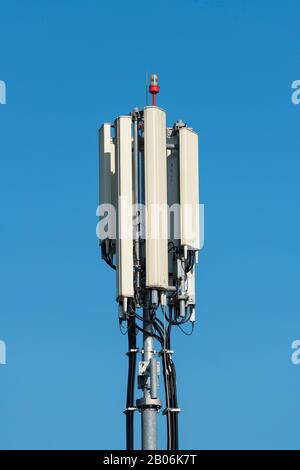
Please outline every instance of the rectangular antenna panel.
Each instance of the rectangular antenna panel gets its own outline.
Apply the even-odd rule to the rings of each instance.
[[[134,297],[133,278],[133,231],[132,208],[132,135],[131,116],[122,116],[116,119],[115,123],[116,139],[115,137],[117,170],[117,191],[118,199],[117,222],[117,298]]]
[[[195,305],[196,302],[195,297],[195,265],[187,275],[187,280],[186,278],[187,286],[187,291],[188,299],[187,301],[188,305]]]
[[[112,204],[112,180],[114,176],[115,172],[115,153],[114,144],[111,137],[111,125],[107,123],[102,125],[99,131],[99,157],[100,185],[99,204]]]
[[[200,250],[199,225],[199,188],[198,165],[198,135],[191,129],[184,127],[179,130],[179,151],[180,183],[180,221],[181,245],[186,246],[192,250]]]
[[[100,171],[99,179],[100,183],[99,200],[99,204],[102,205],[115,204],[115,146],[111,134],[111,126],[108,122],[102,125],[99,131],[99,173]],[[102,235],[102,242],[104,238],[111,239],[115,239],[115,225],[111,223],[109,228],[110,232],[107,232],[106,236]],[[103,208],[101,212],[102,216],[106,212],[106,208]]]
[[[168,260],[167,197],[167,163],[166,140],[166,113],[161,109],[157,107],[146,107],[144,110],[144,169],[145,191],[145,208],[146,212],[145,217],[146,253],[146,288],[166,289],[168,285]]]

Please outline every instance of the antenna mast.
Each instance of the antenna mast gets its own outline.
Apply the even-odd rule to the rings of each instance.
[[[158,76],[153,74],[150,79],[149,91],[152,95],[152,105],[140,110],[135,107],[130,114],[117,117],[114,124],[103,124],[99,132],[100,162],[100,221],[106,228],[101,234],[101,251],[103,260],[116,271],[117,297],[120,325],[127,323],[128,347],[128,378],[126,408],[126,446],[128,450],[134,449],[134,413],[138,410],[141,416],[142,438],[142,450],[157,450],[157,416],[163,405],[158,393],[160,375],[162,375],[165,389],[165,404],[163,412],[167,422],[167,450],[177,450],[179,445],[178,432],[178,413],[176,372],[171,345],[171,332],[174,327],[190,323],[193,331],[195,322],[195,268],[200,248],[199,223],[198,135],[182,121],[178,121],[170,128],[166,128],[166,112],[156,106],[156,97],[160,90]],[[137,369],[137,386],[142,394],[135,402],[136,365]],[[138,333],[142,333],[142,346],[138,347]],[[112,216],[107,224],[106,215],[111,210]],[[137,354],[141,357],[137,365]]]

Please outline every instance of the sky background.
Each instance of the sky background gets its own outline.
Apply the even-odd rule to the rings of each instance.
[[[182,118],[200,134],[201,202],[205,204],[205,247],[201,253],[197,281],[197,326],[192,338],[176,332],[174,340],[179,392],[181,449],[300,448],[300,366],[291,365],[291,342],[300,338],[300,302],[299,141],[300,107],[291,103],[291,83],[300,78],[300,5],[297,0],[273,1],[163,0],[154,5],[143,0],[104,2],[93,0],[0,1],[0,78],[7,84],[7,104],[0,107],[0,338],[7,344],[7,364],[0,367],[0,448],[5,449],[117,449],[125,447],[124,410],[127,372],[126,341],[118,329],[114,274],[100,259],[96,236],[98,185],[98,158],[97,133],[99,125],[145,104],[145,73],[159,73],[161,90],[157,103],[167,110],[168,125]],[[159,416],[159,448],[165,448],[165,417]],[[141,445],[137,431],[136,444]]]

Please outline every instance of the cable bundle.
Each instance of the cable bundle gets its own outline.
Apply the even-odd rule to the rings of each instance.
[[[110,254],[110,250],[107,250],[106,244],[106,240],[105,240],[101,242],[101,253],[102,257],[107,264],[113,269],[116,270],[116,266],[113,262],[113,259],[111,255]],[[111,240],[109,240],[110,245],[111,244]]]
[[[129,316],[127,323],[128,327],[127,331],[128,337],[128,358],[129,362],[128,365],[128,376],[127,391],[126,410],[125,412],[126,416],[126,446],[127,450],[134,450],[134,418],[135,404],[134,393],[135,381],[136,359],[136,324],[134,316]]]

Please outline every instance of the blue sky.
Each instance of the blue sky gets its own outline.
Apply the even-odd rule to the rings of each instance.
[[[259,448],[299,448],[299,417],[300,368],[290,362],[292,340],[300,339],[299,248],[300,229],[299,144],[300,107],[291,103],[291,82],[300,78],[300,4],[297,0],[278,1],[198,0],[149,2],[101,2],[94,0],[0,1],[0,78],[7,84],[7,104],[0,106],[0,203],[1,211],[0,252],[0,338],[7,344],[7,365],[0,367],[0,448],[22,448],[124,448],[124,416],[127,343],[118,331],[114,275],[100,259],[95,232],[98,189],[97,130],[100,124],[145,103],[145,71],[159,73],[161,90],[157,103],[167,110],[168,125],[181,118],[200,133],[201,202],[205,204],[205,249],[201,252],[197,283],[197,328],[192,338],[176,333],[175,342],[180,407],[181,447],[198,449]],[[165,448],[165,421],[160,415],[159,446]]]

